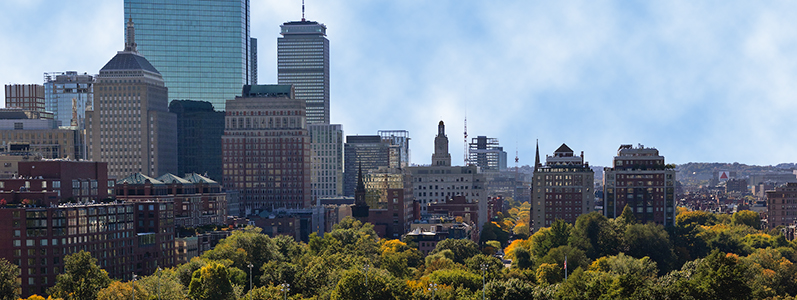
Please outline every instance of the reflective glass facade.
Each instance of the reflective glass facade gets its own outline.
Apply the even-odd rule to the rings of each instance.
[[[250,45],[250,25],[249,0],[174,0],[170,1],[152,0],[124,0],[124,19],[126,23],[131,17],[136,26],[136,40],[139,53],[147,58],[150,62],[162,75],[169,92],[169,99],[187,99],[211,102],[216,110],[224,110],[226,100],[233,99],[241,93],[242,87],[256,77],[252,72],[252,57],[257,56]]]
[[[319,123],[324,124],[330,124],[330,111],[329,42],[326,37],[326,26],[317,22],[304,21],[288,22],[281,25],[281,38],[278,38],[277,46],[278,64],[278,84],[293,84],[295,88],[296,98],[305,101],[307,109],[307,124]]]

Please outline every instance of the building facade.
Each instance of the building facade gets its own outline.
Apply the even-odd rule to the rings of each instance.
[[[34,200],[35,204],[44,206],[56,204],[60,201],[69,202],[84,202],[104,200],[114,195],[108,191],[114,187],[114,180],[109,180],[107,172],[107,163],[99,162],[54,160],[40,161],[19,161],[18,166],[18,175],[13,178],[0,179],[0,196],[8,202],[20,204],[25,199]]]
[[[221,0],[217,1],[189,0],[176,2],[153,0],[124,0],[124,21],[132,20],[136,23],[138,48],[141,54],[149,59],[154,68],[160,71],[166,84],[169,88],[169,99],[187,99],[211,102],[216,110],[225,111],[225,101],[239,95],[243,85],[252,84],[256,77],[253,62],[256,58],[256,47],[251,47],[250,28],[250,0]]]
[[[277,45],[277,75],[279,84],[290,84],[294,85],[297,99],[305,100],[307,109],[307,124],[330,124],[330,84],[329,41],[326,37],[326,26],[317,22],[305,20],[303,17],[301,21],[287,22],[280,26],[282,37],[278,38]]]
[[[45,109],[53,114],[58,126],[67,126],[81,130],[85,129],[85,111],[92,108],[93,104],[93,86],[95,77],[86,73],[79,74],[75,71],[69,71],[65,72],[54,72],[44,73],[44,93]]]
[[[215,111],[211,103],[204,101],[180,100],[174,100],[169,103],[169,111],[176,115],[177,125],[177,175],[183,175],[191,173],[205,174],[209,178],[216,180],[222,180],[221,137],[224,131],[224,112]]]
[[[45,112],[45,93],[44,86],[36,84],[13,84],[9,85],[5,85],[5,108],[19,108],[25,110],[40,112]]]
[[[243,95],[226,102],[225,131],[222,137],[223,183],[226,190],[239,190],[239,213],[247,215],[278,208],[309,208],[311,204],[311,186],[310,137],[307,128],[304,101],[295,98],[292,85],[257,85],[244,87]]]
[[[787,183],[776,187],[772,190],[766,191],[767,205],[767,219],[769,229],[773,229],[779,226],[789,226],[794,225],[797,218],[797,183]]]
[[[151,175],[177,172],[177,145],[176,116],[168,111],[168,91],[159,72],[142,56],[137,52],[133,22],[127,24],[127,39],[124,51],[119,51],[100,71],[95,84],[95,104],[93,109],[87,112],[88,157],[90,160],[108,162],[109,176],[119,178],[138,172]]]
[[[482,171],[487,172],[505,171],[507,167],[507,153],[499,146],[499,142],[497,138],[489,138],[485,136],[479,136],[473,139],[469,145],[469,163],[474,164],[480,167]]]
[[[584,160],[583,151],[581,156],[575,156],[573,150],[563,143],[555,152],[553,156],[546,156],[546,165],[536,167],[533,176],[533,198],[530,215],[532,219],[534,232],[544,227],[549,227],[557,218],[573,224],[580,215],[588,213],[594,210],[594,172]]]
[[[15,108],[0,108],[0,150],[3,154],[52,159],[78,159],[82,150],[79,146],[79,131],[72,129],[58,129],[54,120],[44,112],[29,111]]]
[[[674,168],[666,166],[664,157],[654,148],[646,148],[640,144],[636,149],[631,145],[621,145],[613,161],[613,167],[604,168],[604,216],[611,218],[619,217],[627,204],[634,213],[636,220],[641,223],[654,222],[661,225],[668,226],[674,225],[676,211],[675,190],[676,177]]]
[[[389,167],[390,147],[388,143],[383,141],[381,137],[377,135],[359,135],[355,136],[347,136],[344,146],[344,189],[343,191],[345,196],[354,196],[354,192],[357,184],[357,173],[360,166],[366,173],[371,170],[375,170],[381,167]]]
[[[343,134],[342,125],[338,124],[309,124],[308,128],[311,140],[311,169],[312,201],[313,205],[320,205],[320,199],[341,196],[343,192]]]

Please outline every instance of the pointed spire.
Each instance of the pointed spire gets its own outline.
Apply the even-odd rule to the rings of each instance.
[[[356,191],[363,191],[365,190],[364,181],[363,183],[362,165],[360,161],[359,163],[359,168],[357,182]]]
[[[536,169],[540,167],[540,160],[539,147],[539,143],[537,138],[536,147],[535,164],[534,169],[536,172]]]
[[[132,52],[137,53],[137,48],[136,50],[137,45],[135,42],[135,33],[134,24],[131,17],[129,19],[127,23],[126,32],[125,52]]]

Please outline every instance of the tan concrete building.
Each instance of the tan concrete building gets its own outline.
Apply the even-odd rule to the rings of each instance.
[[[101,69],[94,87],[95,103],[93,110],[87,111],[88,153],[88,160],[108,162],[109,176],[119,178],[138,172],[151,176],[160,174],[177,172],[177,149],[176,116],[168,111],[168,91],[160,74],[147,60],[137,53],[132,20],[127,26],[127,40],[124,52],[120,51]]]

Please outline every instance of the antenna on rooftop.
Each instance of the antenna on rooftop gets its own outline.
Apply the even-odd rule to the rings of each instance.
[[[464,165],[466,166],[470,165],[468,164],[469,156],[469,150],[467,128],[467,112],[466,110],[464,121]]]
[[[304,0],[302,0],[302,21],[305,21],[305,7]]]

